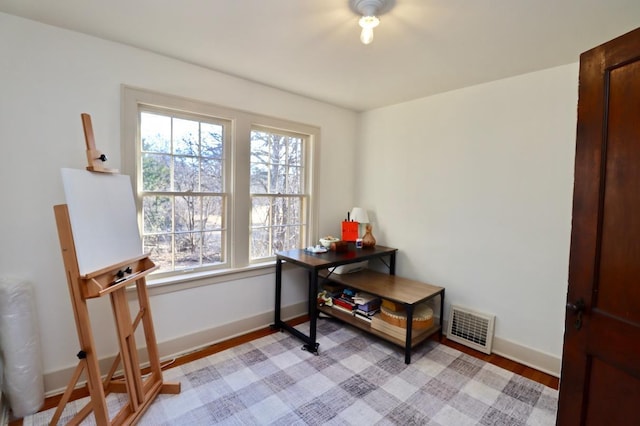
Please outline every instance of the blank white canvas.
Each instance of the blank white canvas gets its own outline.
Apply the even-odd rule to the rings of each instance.
[[[77,256],[80,274],[85,275],[143,254],[137,219],[137,214],[130,180],[128,176],[115,174],[88,172],[90,171],[61,168],[64,189]]]

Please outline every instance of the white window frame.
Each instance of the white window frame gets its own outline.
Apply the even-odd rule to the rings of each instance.
[[[204,122],[221,126],[223,130],[223,185],[222,192],[216,195],[223,197],[222,248],[225,255],[223,262],[200,267],[196,269],[202,272],[215,269],[227,269],[229,265],[230,242],[228,236],[227,222],[230,211],[228,204],[230,189],[230,173],[232,157],[226,152],[231,145],[232,124],[230,120],[198,114],[188,113],[178,110],[143,104],[138,104],[138,117],[141,112],[162,115],[173,118]],[[182,192],[173,190],[159,191],[143,191],[143,175],[136,172],[134,176],[136,192],[136,204],[139,214],[139,230],[143,231],[142,207],[142,196],[155,194],[177,196]],[[187,268],[183,271],[176,271],[158,272],[153,276],[157,278],[169,277],[188,272]],[[136,164],[140,166],[142,159],[141,142],[137,134],[136,149]],[[196,192],[195,196],[202,196]]]
[[[308,246],[317,234],[318,225],[317,210],[317,189],[318,151],[320,132],[318,127],[220,106],[204,102],[123,85],[122,90],[121,145],[122,173],[131,176],[138,215],[138,221],[141,226],[141,199],[138,195],[141,188],[137,170],[140,163],[139,118],[139,107],[167,109],[197,116],[211,117],[231,122],[229,146],[225,146],[228,199],[227,239],[228,243],[227,263],[225,267],[194,272],[179,271],[160,277],[151,275],[147,281],[157,294],[237,279],[272,273],[275,257],[251,263],[249,250],[251,201],[250,192],[250,144],[251,130],[255,128],[265,128],[305,135],[307,139],[305,150],[305,178],[308,203],[305,234],[303,244]],[[154,289],[161,286],[161,290]]]

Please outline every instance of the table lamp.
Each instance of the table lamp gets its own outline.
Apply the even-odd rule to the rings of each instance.
[[[376,241],[372,234],[372,227],[370,223],[368,215],[366,210],[360,207],[354,207],[351,212],[350,216],[352,220],[360,223],[365,225],[365,232],[362,238],[363,247],[373,247],[376,245]],[[363,235],[360,232],[359,235]]]

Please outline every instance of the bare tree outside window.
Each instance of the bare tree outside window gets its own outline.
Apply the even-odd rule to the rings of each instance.
[[[144,252],[159,266],[150,280],[151,284],[200,286],[250,276],[269,274],[277,251],[303,247],[317,234],[316,173],[321,129],[316,126],[234,109],[208,102],[123,86],[123,126],[122,171],[135,178],[133,184]]]
[[[140,116],[140,128],[142,180],[142,231],[144,250],[150,253],[162,272],[191,269],[225,262],[224,241],[226,237],[225,218],[225,206],[226,198],[224,178],[224,123],[179,117],[154,111],[141,111]]]
[[[251,132],[251,224],[250,258],[254,260],[274,256],[275,252],[303,246],[306,233],[305,212],[307,200],[304,169],[305,136],[263,129],[256,129]]]

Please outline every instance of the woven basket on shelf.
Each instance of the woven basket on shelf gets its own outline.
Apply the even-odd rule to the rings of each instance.
[[[428,302],[419,304],[414,307],[412,326],[413,329],[425,329],[430,327],[434,324],[433,309],[430,307]],[[388,323],[399,327],[406,328],[407,323],[406,312],[399,312],[390,309],[383,304],[380,310],[380,318]]]

